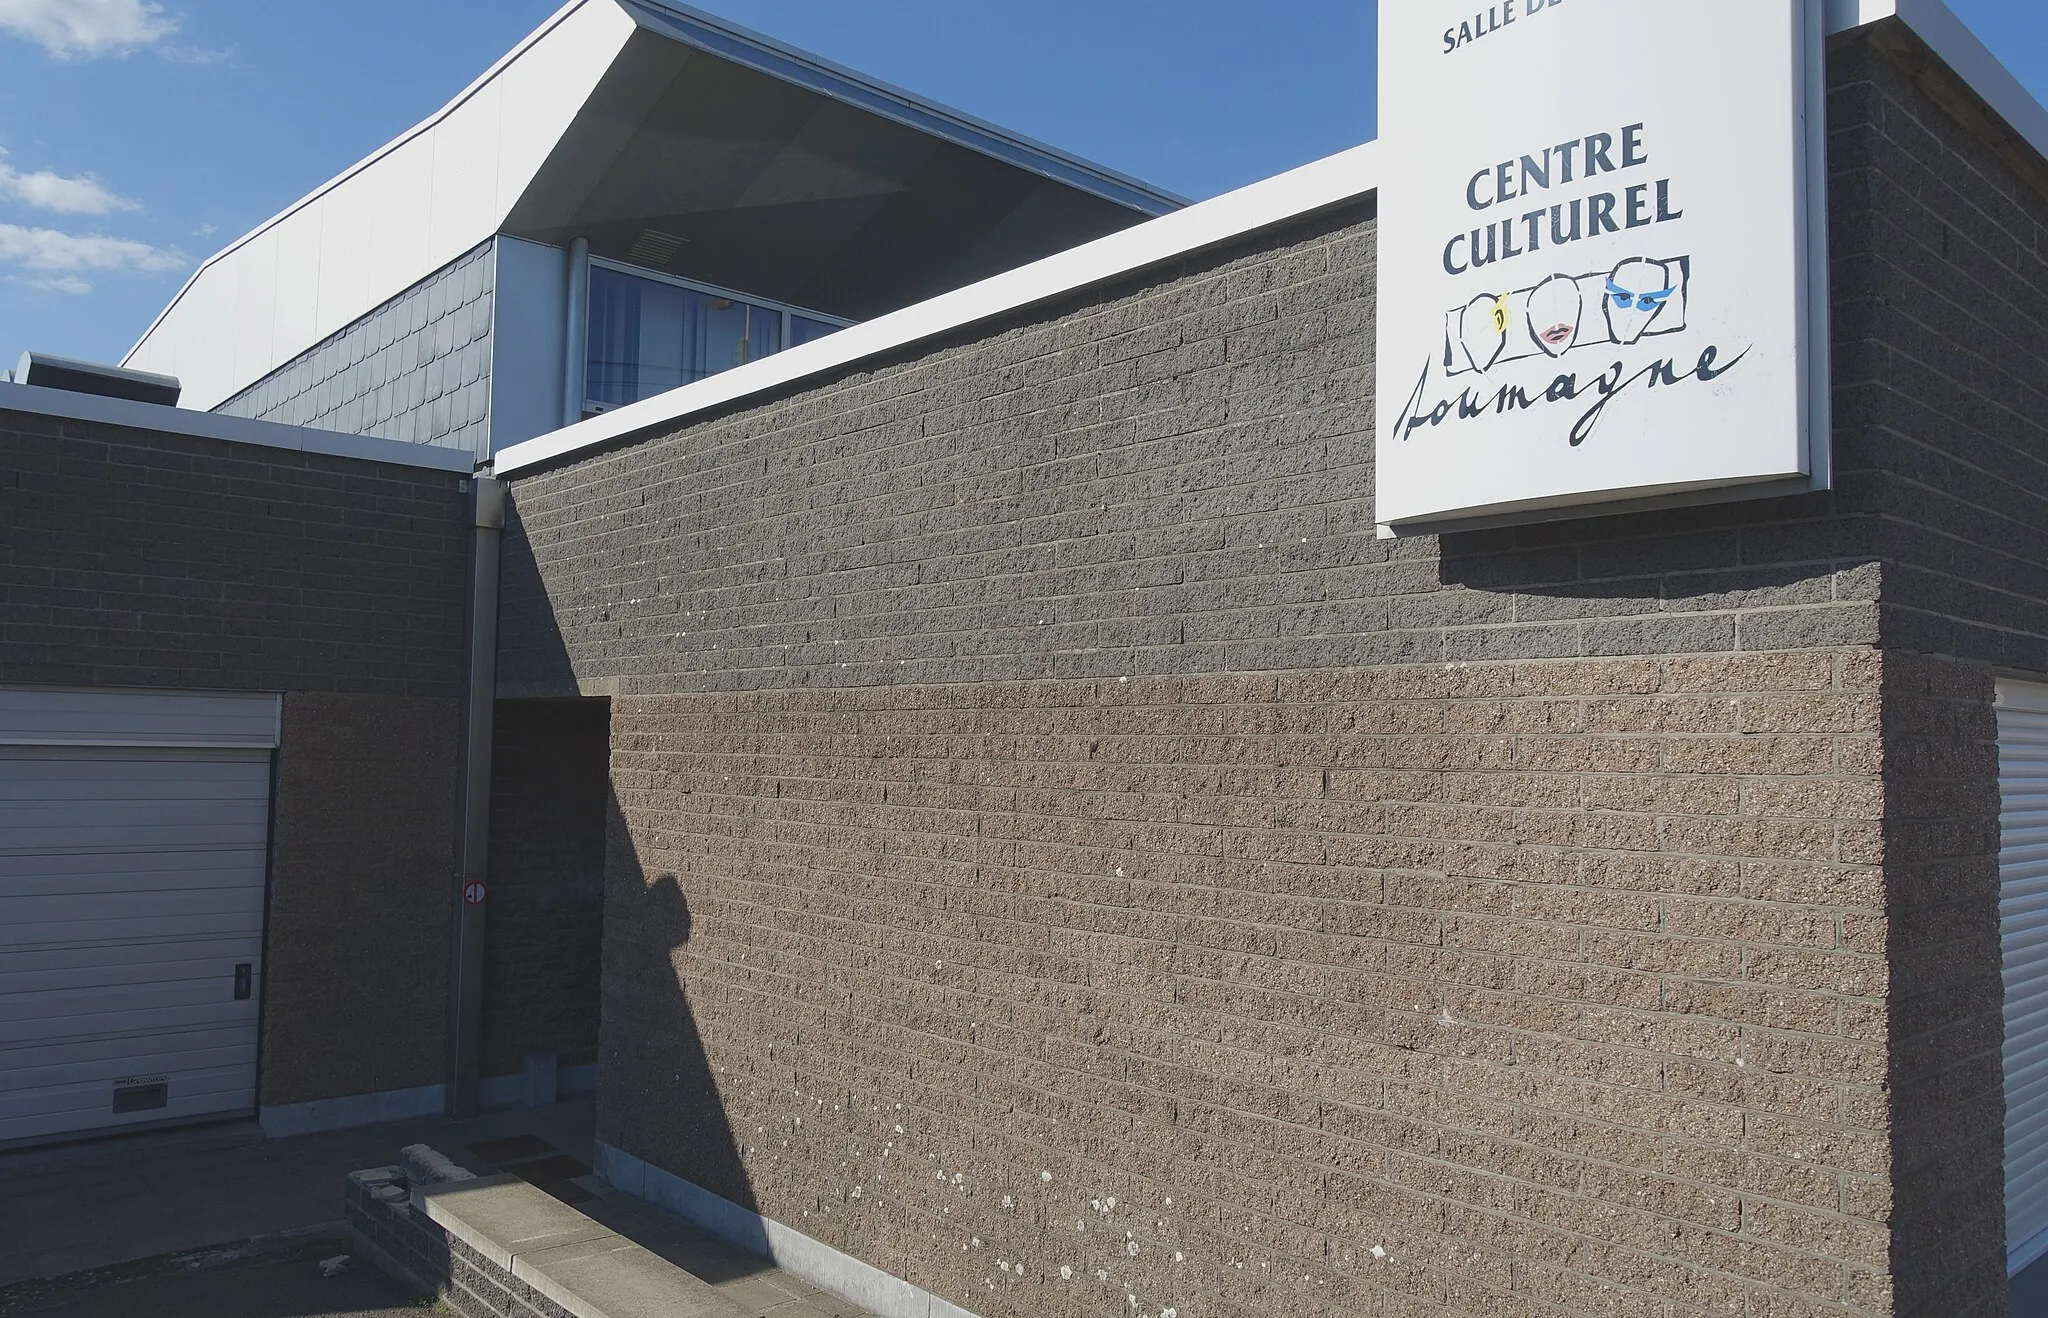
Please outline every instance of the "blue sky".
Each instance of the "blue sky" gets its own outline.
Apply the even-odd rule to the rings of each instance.
[[[557,0],[0,0],[0,368],[28,348],[110,361],[124,353],[198,261],[432,112],[552,12]],[[728,18],[1193,198],[1207,197],[1373,137],[1373,0],[1285,0],[1262,6],[1212,0],[699,0]],[[2035,93],[2048,99],[2048,7],[2037,0],[1950,0],[1952,6]]]

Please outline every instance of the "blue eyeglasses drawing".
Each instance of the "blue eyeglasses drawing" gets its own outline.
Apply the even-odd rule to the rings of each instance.
[[[1673,287],[1642,293],[1635,293],[1620,286],[1610,279],[1606,283],[1606,290],[1617,310],[1628,310],[1633,306],[1635,310],[1653,312],[1661,308],[1676,291]]]

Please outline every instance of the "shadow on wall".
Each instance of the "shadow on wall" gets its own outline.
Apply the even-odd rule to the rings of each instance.
[[[517,485],[508,492],[499,579],[500,612],[499,623],[497,693],[500,699],[575,698],[584,694],[555,609],[555,603],[524,524]],[[573,599],[577,593],[572,585],[567,588]]]
[[[1868,527],[1835,516],[1831,494],[1819,493],[1755,501],[1602,516],[1445,535],[1439,542],[1441,584],[1522,598],[1516,621],[1554,622],[1580,618],[1620,618],[1667,609],[1712,611],[1763,605],[1814,605],[1832,600],[1835,574],[1875,558]]]
[[[489,867],[492,900],[486,908],[481,1073],[487,1077],[519,1075],[530,1052],[554,1053],[562,1067],[582,1067],[597,1061],[605,832],[609,797],[609,700],[599,699],[496,702]]]
[[[691,1006],[683,968],[693,933],[693,917],[681,877],[672,871],[647,875],[614,796],[608,806],[602,1014],[597,1121],[597,1138],[755,1213],[760,1209]],[[764,1233],[735,1239],[731,1242],[765,1256],[769,1247]]]

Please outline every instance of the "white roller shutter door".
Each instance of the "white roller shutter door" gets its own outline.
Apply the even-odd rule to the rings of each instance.
[[[270,794],[270,756],[279,725],[277,697],[0,690],[0,1147],[127,1127],[253,1111]]]

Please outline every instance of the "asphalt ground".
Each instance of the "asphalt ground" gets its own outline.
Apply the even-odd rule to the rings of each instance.
[[[52,1318],[460,1318],[455,1312],[387,1277],[362,1258],[350,1259],[339,1275],[327,1276],[321,1261],[341,1254],[343,1246],[323,1241],[283,1255],[209,1261],[183,1257],[151,1260],[43,1282],[32,1282],[0,1290],[0,1315]]]

